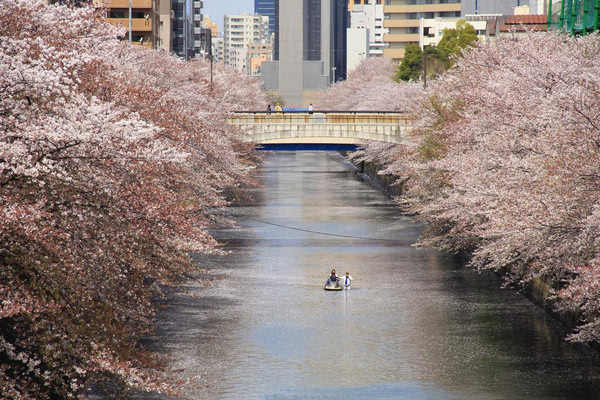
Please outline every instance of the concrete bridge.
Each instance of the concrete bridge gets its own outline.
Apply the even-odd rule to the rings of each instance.
[[[274,148],[288,148],[294,145],[315,145],[321,147],[328,145],[338,148],[346,146],[352,148],[361,143],[368,140],[392,143],[402,143],[406,133],[410,126],[407,114],[396,112],[353,112],[327,111],[310,113],[306,111],[264,112],[245,111],[234,113],[229,120],[231,124],[242,127],[246,135],[244,139],[250,142],[255,142],[265,147]]]

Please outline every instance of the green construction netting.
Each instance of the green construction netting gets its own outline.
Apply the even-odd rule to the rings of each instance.
[[[600,9],[600,0],[549,0],[551,4],[549,22],[549,28],[557,29],[574,34],[580,34],[593,31],[598,30],[598,25]]]

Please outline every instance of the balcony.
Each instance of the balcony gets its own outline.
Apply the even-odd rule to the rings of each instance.
[[[405,14],[410,13],[433,12],[450,12],[461,11],[461,3],[453,3],[451,4],[434,4],[412,5],[388,5],[384,6],[384,14]]]
[[[153,24],[152,23],[152,18],[132,18],[132,32],[151,32]],[[129,25],[129,21],[128,18],[107,18],[106,20],[113,25],[121,27],[128,29]]]
[[[193,4],[194,9],[199,9],[203,8],[203,4],[202,1],[194,1]]]
[[[132,9],[152,9],[152,0],[132,0]],[[108,8],[129,8],[129,0],[109,0],[106,6]],[[99,0],[95,0],[94,3],[95,6],[100,6],[103,2]]]
[[[202,15],[200,14],[195,14],[193,20],[193,21],[197,22],[201,22],[202,20]]]
[[[420,25],[420,19],[396,19],[392,20],[388,20],[384,21],[384,27],[387,28],[398,28],[415,27],[419,27]]]
[[[383,41],[389,43],[419,43],[420,39],[420,35],[418,33],[416,34],[388,34],[384,35]]]
[[[194,34],[198,35],[202,34],[202,28],[200,27],[194,27]]]

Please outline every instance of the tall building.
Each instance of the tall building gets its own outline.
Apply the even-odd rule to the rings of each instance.
[[[400,61],[404,56],[404,50],[407,44],[414,43],[418,44],[420,39],[420,29],[421,19],[452,18],[461,16],[461,0],[386,0],[384,7],[384,27],[389,29],[389,33],[384,35],[384,41],[387,47],[383,51],[384,56],[390,57],[396,61]],[[498,0],[488,0],[491,2]]]
[[[254,12],[261,15],[269,17],[269,33],[273,34],[275,31],[275,0],[254,0]]]
[[[357,66],[363,59],[371,57],[382,57],[384,45],[383,37],[387,30],[383,25],[384,15],[382,0],[351,0],[357,3],[352,4],[350,18],[350,27],[347,31],[348,38],[347,43],[347,69],[350,70]]]
[[[234,49],[238,49],[246,48],[249,43],[267,43],[270,37],[269,32],[268,17],[256,14],[252,15],[246,14],[241,15],[226,15],[224,18],[224,60],[225,64],[232,65],[230,53]],[[239,59],[240,55],[238,51],[235,57]]]
[[[288,105],[306,105],[316,100],[322,90],[326,89],[330,83],[346,78],[346,30],[348,26],[348,0],[275,0],[275,25],[274,62],[262,62],[262,78],[265,89],[284,98]]]
[[[204,53],[208,54],[210,51],[210,41],[212,36],[210,30],[203,27],[203,14],[202,16],[203,1],[199,0],[193,0],[190,5],[191,7],[191,18],[193,26],[191,30],[189,44],[190,48],[189,53],[189,57],[193,57]]]
[[[171,0],[171,39],[170,50],[177,55],[186,59],[188,58],[188,54],[187,50],[189,46],[188,42],[190,38],[190,27],[191,23],[189,10],[186,6],[186,0]]]
[[[202,12],[203,2],[198,0],[191,1],[187,0],[171,0],[171,51],[183,58],[187,60],[201,53],[202,49]]]

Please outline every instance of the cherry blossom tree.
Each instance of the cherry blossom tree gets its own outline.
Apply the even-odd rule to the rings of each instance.
[[[80,398],[90,384],[99,387],[106,380],[129,387],[175,393],[179,384],[163,377],[164,360],[138,346],[139,337],[151,331],[156,299],[165,289],[193,276],[198,267],[187,254],[219,250],[207,228],[228,221],[222,211],[229,201],[244,194],[244,188],[254,183],[251,175],[257,156],[226,123],[227,112],[266,102],[257,83],[221,66],[216,68],[212,87],[207,61],[183,62],[170,55],[131,46],[118,40],[125,33],[103,22],[101,9],[48,6],[34,0],[0,0],[0,391],[6,399]]]
[[[353,156],[360,160],[374,161],[381,166],[380,174],[394,174],[407,190],[400,200],[405,209],[415,213],[427,223],[420,244],[473,255],[470,263],[473,267],[500,270],[511,284],[524,288],[539,278],[554,287],[554,301],[558,311],[580,315],[580,324],[569,338],[573,340],[598,342],[600,338],[600,266],[598,249],[600,234],[599,202],[600,182],[600,97],[600,77],[596,71],[600,59],[600,43],[596,35],[575,38],[553,33],[532,33],[522,37],[500,38],[492,44],[480,44],[466,51],[450,71],[433,82],[427,90],[405,98],[402,109],[411,114],[414,128],[403,146],[371,142]],[[323,97],[335,108],[335,96],[341,98],[339,104],[348,105],[348,99],[361,90],[352,88],[350,79],[347,85],[339,84]],[[373,110],[391,103],[389,96],[374,91],[359,100],[364,104],[373,101]]]
[[[520,38],[500,38],[494,44],[482,45],[465,52],[454,68],[437,80],[408,107],[414,117],[414,127],[410,139],[404,147],[368,143],[360,156],[374,160],[383,166],[381,173],[397,175],[406,184],[407,193],[402,202],[428,223],[421,245],[433,245],[451,251],[472,253],[471,266],[502,271],[509,281],[519,286],[528,286],[533,279],[544,279],[554,285],[558,310],[574,312],[581,316],[580,325],[570,339],[597,342],[600,337],[600,307],[598,297],[600,272],[598,246],[600,222],[598,205],[600,168],[599,126],[600,122],[600,77],[596,71],[600,59],[600,43],[596,35],[574,38],[552,33],[532,33]]]
[[[360,111],[378,110],[383,111],[404,111],[408,103],[420,90],[421,85],[414,83],[397,83],[392,80],[395,66],[389,58],[369,58],[361,62],[356,68],[349,72],[347,80],[337,83],[323,93],[315,105],[315,108],[329,110]]]

